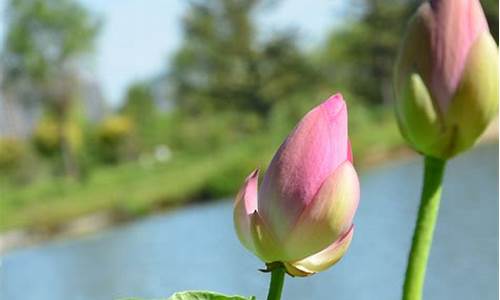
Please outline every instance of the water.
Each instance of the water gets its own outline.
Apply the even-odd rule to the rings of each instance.
[[[165,297],[178,290],[195,289],[214,290],[230,294],[256,295],[260,300],[265,298],[269,275],[257,271],[263,264],[241,247],[233,232],[231,203],[224,202],[189,208],[176,213],[157,216],[109,231],[79,239],[52,243],[38,247],[13,252],[3,257],[0,272],[0,299],[5,300],[101,300],[116,299],[133,296],[152,298]],[[283,298],[287,300],[322,299],[399,299],[415,215],[422,171],[420,159],[374,170],[362,176],[362,199],[356,218],[356,232],[350,249],[344,259],[328,271],[306,278],[287,278]],[[498,299],[498,145],[485,146],[451,161],[446,174],[442,205],[429,264],[424,299]]]

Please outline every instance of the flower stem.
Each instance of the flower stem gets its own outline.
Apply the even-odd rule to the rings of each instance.
[[[403,295],[403,300],[421,300],[422,298],[427,263],[432,243],[434,230],[438,214],[442,187],[442,183],[446,162],[447,161],[431,157],[425,157],[425,161],[423,185],[420,205],[417,222],[414,231],[411,250],[408,260]]]
[[[284,283],[285,271],[283,267],[279,267],[272,270],[271,276],[271,280],[268,293],[267,300],[279,300],[281,299],[281,295]]]

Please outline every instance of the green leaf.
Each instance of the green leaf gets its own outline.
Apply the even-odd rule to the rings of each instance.
[[[252,297],[233,296],[229,296],[213,292],[205,291],[186,291],[182,292],[178,292],[176,293],[166,300],[256,300],[256,298],[252,296]],[[128,298],[123,300],[142,300],[139,298]]]
[[[239,296],[229,296],[213,292],[203,291],[187,291],[181,292],[176,293],[166,300],[255,300],[255,297],[248,297],[250,298]]]

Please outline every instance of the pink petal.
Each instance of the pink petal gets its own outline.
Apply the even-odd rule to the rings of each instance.
[[[349,160],[352,164],[353,162],[353,156],[351,144],[350,139],[348,142],[347,156],[347,160]]]
[[[359,181],[355,169],[349,161],[345,161],[324,182],[314,199],[303,212],[288,236],[285,242],[286,256],[285,260],[298,260],[320,251],[336,240],[347,230],[351,227],[353,218],[359,202]]]
[[[428,29],[431,33],[432,63],[431,84],[430,88],[442,112],[446,112],[462,76],[468,54],[473,44],[481,33],[488,30],[488,27],[484,13],[478,0],[433,0],[428,7],[423,9],[424,14],[430,14],[426,17]]]
[[[284,239],[303,210],[311,202],[324,180],[342,163],[348,159],[347,112],[346,106],[341,95],[336,94],[307,114],[287,138],[276,153],[266,173],[260,189],[258,202],[259,212],[268,223],[280,240]]]
[[[234,209],[234,215],[233,215],[236,232],[242,244],[249,250],[254,251],[253,239],[250,226],[251,222],[251,216],[257,209],[257,189],[259,170],[254,170],[246,179],[235,200]]]

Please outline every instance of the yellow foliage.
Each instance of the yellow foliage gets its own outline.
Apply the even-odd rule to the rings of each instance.
[[[101,125],[98,131],[98,137],[100,141],[105,144],[117,144],[122,142],[132,135],[133,129],[133,124],[130,118],[126,116],[111,116],[105,120]]]
[[[77,123],[71,121],[71,120],[60,125],[52,118],[43,118],[38,124],[35,129],[33,136],[33,140],[38,151],[44,155],[52,155],[59,151],[61,146],[61,134],[66,138],[71,149],[76,152],[81,148],[83,139],[81,130]],[[60,126],[62,126],[62,131],[60,131]]]
[[[0,140],[0,170],[3,171],[11,170],[19,166],[23,159],[26,153],[22,143],[18,140],[11,138],[4,138]]]

